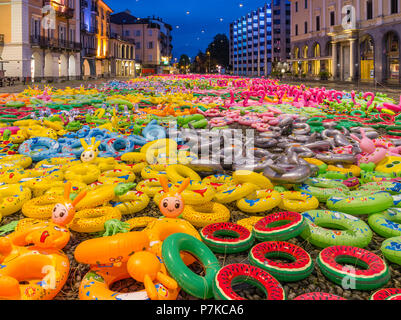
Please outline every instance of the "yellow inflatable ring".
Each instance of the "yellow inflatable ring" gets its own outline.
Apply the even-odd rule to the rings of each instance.
[[[216,223],[227,222],[230,220],[230,212],[228,208],[223,205],[219,203],[213,202],[207,202],[207,203],[200,205],[195,206],[191,205],[185,205],[183,213],[182,218],[190,222],[193,226],[198,227],[204,227],[210,224]]]
[[[233,173],[232,178],[233,176],[233,182],[236,184],[248,183],[252,183],[256,185],[261,189],[273,189],[274,187],[270,180],[261,173],[258,173],[246,170],[238,170]]]
[[[311,164],[318,166],[319,166],[326,164],[322,161],[317,159],[311,158],[304,158],[305,161]]]
[[[234,184],[232,176],[231,176],[224,174],[216,174],[214,175],[208,176],[203,179],[202,182],[208,185],[213,188],[217,192],[219,192],[224,189],[228,186]]]
[[[252,232],[254,226],[257,222],[263,218],[264,217],[252,216],[251,217],[239,220],[236,222],[237,224],[242,226],[246,228],[251,232]]]
[[[89,163],[96,165],[100,170],[102,172],[111,170],[116,169],[117,161],[115,161],[115,159],[110,157],[106,158],[97,157],[91,162]]]
[[[63,196],[48,195],[44,195],[39,197],[31,199],[23,204],[22,209],[22,213],[26,216],[30,218],[43,219],[47,219],[51,218],[54,206],[58,203],[64,203],[65,201]]]
[[[246,183],[242,184],[232,185],[227,186],[222,190],[219,192],[215,194],[214,198],[217,202],[222,203],[229,203],[244,198],[258,189],[258,188],[259,187],[252,183]]]
[[[163,189],[158,179],[154,178],[149,179],[143,180],[141,182],[140,181],[136,187],[136,190],[144,193],[150,197],[156,196],[155,195],[159,192],[163,190]]]
[[[53,183],[45,190],[44,194],[49,195],[60,195],[60,196],[64,194],[64,187],[66,182],[64,181],[58,181],[54,183]],[[88,190],[88,186],[84,183],[79,181],[68,181],[71,182],[71,187],[72,193],[79,194],[81,191]]]
[[[279,208],[283,209],[287,211],[298,212],[303,212],[316,209],[319,205],[319,202],[317,198],[309,194],[301,192],[295,191],[287,191],[282,193],[282,200],[280,204],[279,203]]]
[[[168,156],[173,159],[176,159],[177,149],[177,142],[171,139],[159,139],[150,142],[146,144],[141,148],[140,152],[144,154],[145,154],[146,158],[145,158],[148,163],[155,163],[155,161],[158,157],[158,156],[162,154],[166,154]]]
[[[19,211],[27,201],[31,199],[31,191],[29,188],[21,186],[20,184],[9,184],[0,186],[0,215],[1,213],[0,220],[2,216],[6,216],[10,215]]]
[[[131,214],[137,213],[137,212],[141,211],[146,208],[150,200],[148,196],[144,193],[140,191],[134,191],[132,190],[121,196],[116,197],[114,201],[110,203],[120,211],[122,215]]]
[[[98,167],[94,165],[90,164],[80,164],[72,166],[66,170],[64,175],[66,180],[72,180],[84,182],[84,183],[89,184],[95,182],[98,178],[100,174],[100,171]]]
[[[141,175],[143,179],[149,179],[154,178],[158,179],[161,175],[166,175],[166,171],[167,165],[161,164],[158,164],[154,165],[149,165],[143,168],[141,172]]]
[[[244,198],[238,200],[236,204],[239,209],[244,212],[253,213],[269,211],[280,204],[281,200],[282,201],[280,193],[274,190],[266,189],[268,190],[258,190]]]
[[[202,179],[201,178],[195,171],[184,165],[179,164],[175,164],[167,167],[166,172],[168,179],[174,183],[185,180],[186,178],[190,178],[190,179],[195,181],[199,181]]]
[[[185,204],[192,205],[198,205],[203,204],[212,200],[215,194],[214,189],[203,183],[199,181],[190,180],[190,184],[187,187],[181,194]],[[156,193],[154,197],[154,201],[156,205],[158,205],[161,197],[164,193],[163,189],[162,189]],[[178,191],[181,182],[178,182],[176,185],[169,184],[170,192]]]
[[[328,171],[334,171],[347,174],[351,173],[354,177],[359,177],[361,172],[361,170],[358,166],[352,165],[344,165],[344,168],[337,167],[333,165],[328,165],[327,170]]]
[[[15,154],[17,155],[8,155],[0,158],[0,164],[5,164],[3,163],[12,164],[16,166],[21,167],[24,169],[28,167],[32,164],[32,160],[31,157],[25,155],[21,155]]]
[[[130,230],[132,230],[138,228],[146,228],[148,225],[157,220],[157,218],[149,217],[135,217],[124,222],[129,224]]]
[[[103,205],[107,204],[107,203],[115,198],[115,193],[114,188],[115,190],[116,185],[101,185],[96,188],[97,189],[90,190],[84,198],[76,205],[76,209],[79,210],[94,208]]]
[[[62,157],[58,158],[55,158],[45,159],[39,162],[35,165],[35,168],[42,169],[58,169],[64,171],[70,167],[76,164],[81,164],[80,160],[75,159],[73,158],[69,158]]]
[[[81,210],[76,213],[72,221],[68,226],[71,230],[78,232],[87,233],[99,232],[104,230],[104,225],[106,221],[113,219],[121,220],[121,214],[119,210],[115,208],[105,206],[101,207]]]
[[[135,174],[131,171],[129,171],[118,169],[114,169],[112,170],[103,172],[99,177],[97,181],[101,182],[106,185],[107,184],[112,184],[123,183],[134,182],[136,178]]]

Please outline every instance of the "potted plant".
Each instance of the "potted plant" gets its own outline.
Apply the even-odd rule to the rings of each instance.
[[[321,80],[325,81],[328,80],[331,76],[331,74],[327,71],[321,71],[319,74],[320,81]]]

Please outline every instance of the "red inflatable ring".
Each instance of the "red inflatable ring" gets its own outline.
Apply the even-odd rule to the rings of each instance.
[[[386,288],[377,291],[371,295],[370,300],[392,300],[392,296],[397,296],[397,298],[396,298],[398,301],[398,295],[400,295],[401,293],[401,289],[397,288]]]
[[[303,230],[305,226],[304,219],[303,215],[299,213],[286,211],[287,212],[279,212],[271,214],[260,220],[254,225],[254,229],[255,236],[258,240],[263,241],[284,241],[298,236]]]
[[[251,249],[248,257],[251,264],[261,268],[269,273],[279,281],[290,282],[298,281],[307,278],[312,273],[314,266],[313,262],[309,254],[302,248],[288,242],[274,241],[266,242],[258,244]],[[271,260],[272,257],[282,258],[286,258],[292,262],[287,263]]]
[[[390,279],[390,272],[388,267],[384,260],[372,252],[357,247],[347,246],[332,246],[324,249],[318,254],[317,263],[322,273],[330,280],[339,285],[343,285],[343,279],[346,277],[354,282],[354,290],[371,290],[383,287]],[[348,267],[347,268],[342,264],[354,265],[356,269],[352,270]],[[360,266],[359,270],[356,266]]]
[[[215,299],[220,300],[247,300],[240,296],[233,290],[232,286],[238,283],[242,283],[244,282],[252,284],[256,286],[265,292],[267,300],[285,300],[285,291],[281,285],[273,276],[261,269],[247,264],[231,264],[224,267],[216,274],[213,290]]]
[[[348,300],[344,298],[339,296],[328,293],[320,292],[310,292],[312,293],[307,293],[299,296],[293,299],[294,300]]]
[[[200,231],[200,235],[203,241],[212,251],[220,253],[236,253],[248,250],[252,245],[254,241],[254,237],[253,233],[246,228],[238,224],[232,223],[226,222],[228,223],[217,223],[211,224],[205,227]]]

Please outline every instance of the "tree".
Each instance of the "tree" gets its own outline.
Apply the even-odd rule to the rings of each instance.
[[[205,73],[207,68],[206,66],[207,60],[207,59],[204,53],[200,50],[199,51],[193,62],[191,66],[191,71],[195,73]]]
[[[227,69],[229,65],[229,40],[225,34],[217,34],[209,45],[206,51],[206,52],[210,52],[210,58],[211,68],[213,69],[216,65],[220,65],[222,67]]]
[[[187,73],[188,68],[191,66],[191,62],[189,56],[185,54],[182,54],[179,60],[178,65],[181,73]]]

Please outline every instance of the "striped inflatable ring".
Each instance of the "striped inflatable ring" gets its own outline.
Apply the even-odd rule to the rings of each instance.
[[[390,279],[390,272],[388,266],[380,257],[373,253],[364,249],[348,246],[333,246],[324,249],[320,252],[317,261],[321,271],[328,279],[339,285],[343,285],[345,280],[354,290],[371,290],[379,288],[385,285]],[[364,270],[359,270],[355,268],[355,272],[350,268],[339,263],[351,265],[358,265]]]
[[[254,241],[254,234],[244,227],[234,223],[227,222],[225,223],[219,223],[211,224],[203,228],[200,232],[201,237],[203,242],[213,251],[219,253],[236,253],[245,251],[249,249],[252,245]],[[224,236],[230,236],[230,238],[224,238]]]
[[[248,257],[251,264],[263,269],[280,281],[289,282],[299,281],[308,277],[312,273],[314,266],[313,262],[309,254],[305,250],[300,247],[287,242],[275,241],[270,241],[258,244],[251,249]],[[269,259],[274,257],[288,259],[292,262],[287,263],[279,262]]]
[[[339,296],[328,293],[322,292],[310,292],[312,293],[307,293],[299,296],[293,299],[294,300],[348,300],[344,298]]]
[[[300,213],[287,211],[285,212],[280,212],[271,214],[263,218],[257,222],[254,226],[253,230],[256,238],[260,241],[276,241],[287,240],[298,236],[303,230],[305,226],[304,217]]]
[[[301,235],[301,237],[315,246],[323,248],[335,245],[345,245],[365,248],[371,241],[373,234],[368,225],[362,220],[354,216],[339,212],[324,210],[312,210],[302,213],[305,218],[306,226]]]
[[[386,259],[390,261],[399,265],[401,265],[401,237],[400,236],[387,239],[383,242],[381,246],[381,250]]]
[[[397,296],[401,294],[401,289],[397,288],[384,288],[386,289],[381,289],[375,292],[371,295],[370,300],[391,300],[391,297]]]
[[[267,300],[285,300],[285,293],[283,288],[279,282],[271,275],[263,270],[257,267],[245,264],[230,264],[219,270],[215,277],[213,288],[214,297],[218,300],[247,300],[240,296],[234,291],[232,286],[236,284],[245,282],[254,285],[264,291]]]

